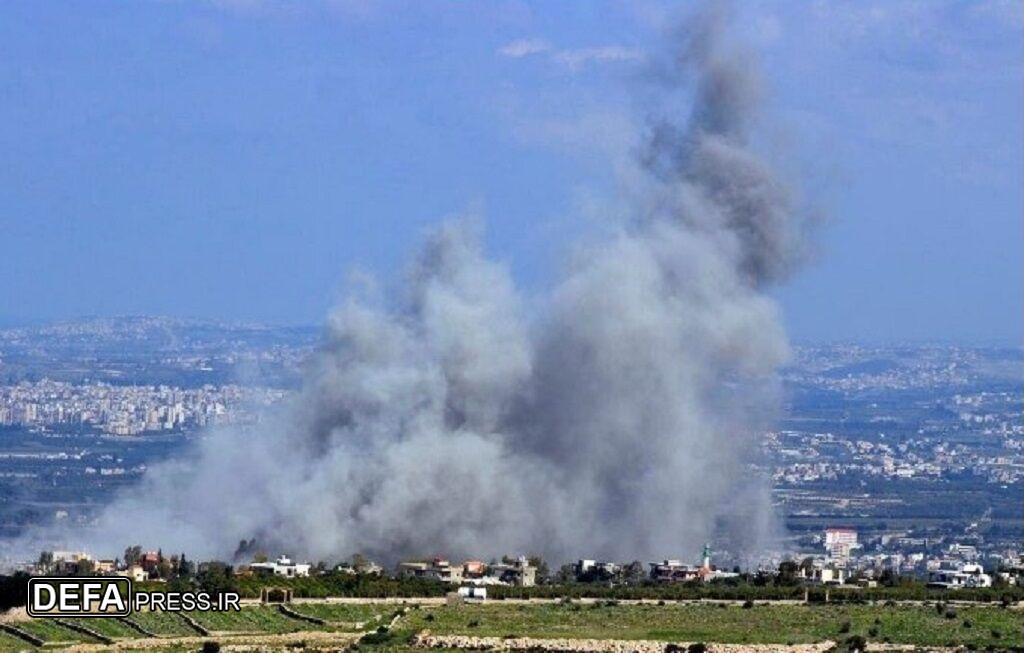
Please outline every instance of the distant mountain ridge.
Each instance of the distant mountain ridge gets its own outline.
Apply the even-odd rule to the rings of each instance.
[[[140,345],[152,347],[194,345],[203,343],[266,346],[276,344],[295,346],[315,344],[321,329],[315,326],[279,326],[248,322],[237,322],[158,316],[116,316],[111,317],[89,317],[76,320],[66,320],[40,325],[14,327],[0,329],[0,343],[25,346],[39,345],[60,346]]]

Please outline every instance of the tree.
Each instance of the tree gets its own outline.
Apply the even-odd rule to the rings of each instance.
[[[197,581],[202,589],[212,594],[218,594],[229,591],[238,591],[238,584],[233,574],[233,568],[221,562],[211,562],[206,564],[205,568],[197,577]]]
[[[178,564],[176,572],[177,576],[183,578],[190,578],[193,574],[193,566],[191,562],[187,561],[184,553],[181,553],[178,559]]]
[[[797,563],[791,560],[786,560],[779,564],[779,573],[775,583],[782,586],[790,586],[798,584],[799,580],[798,571],[799,573],[799,567]]]
[[[564,564],[560,567],[556,577],[557,581],[561,584],[569,583],[575,580],[575,573],[573,565],[569,564]]]
[[[170,578],[174,569],[170,561],[161,557],[156,568],[158,578],[165,579]]]
[[[893,587],[899,585],[899,576],[892,568],[886,568],[881,573],[879,579],[881,585],[888,587]]]
[[[43,574],[49,573],[53,564],[53,555],[52,551],[42,551],[39,556],[38,563],[37,563],[40,570]]]
[[[640,561],[636,560],[624,565],[622,572],[622,578],[625,583],[633,585],[638,585],[642,583],[645,577],[645,573],[643,564]]]
[[[25,606],[27,598],[27,584],[29,577],[25,572],[17,572],[10,576],[4,576],[0,575],[0,612],[6,611],[10,608],[18,606]]]
[[[536,568],[536,576],[538,579],[547,580],[549,573],[549,567],[545,560],[540,555],[530,556],[527,563]]]
[[[93,574],[95,566],[92,560],[86,559],[80,559],[76,565],[76,576],[88,576]]]

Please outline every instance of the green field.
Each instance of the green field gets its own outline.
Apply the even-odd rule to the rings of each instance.
[[[137,632],[115,619],[101,618],[82,618],[78,619],[65,619],[65,621],[85,627],[111,638],[133,638],[139,636]]]
[[[322,619],[329,622],[350,624],[360,622],[370,626],[388,620],[400,606],[384,604],[315,603],[293,603],[288,606],[297,613]]]
[[[188,626],[178,614],[159,611],[141,611],[132,613],[130,619],[150,632],[158,635],[175,636],[183,636],[196,635],[195,631]]]
[[[428,629],[436,635],[450,634],[507,637],[623,639],[645,639],[686,642],[699,641],[725,643],[806,643],[827,640],[837,641],[859,633],[872,641],[929,646],[963,645],[1024,646],[1024,616],[1021,612],[993,607],[957,608],[955,618],[948,618],[933,607],[916,606],[894,607],[847,605],[842,606],[760,605],[747,609],[734,605],[570,605],[476,604],[410,612],[401,628],[413,630]]]
[[[0,632],[0,651],[10,651],[31,650],[35,647],[32,647],[25,642],[15,637],[4,632]]]
[[[96,642],[94,638],[84,635],[63,627],[51,620],[45,619],[34,619],[28,621],[16,623],[17,627],[24,631],[36,636],[48,643],[53,642]]]
[[[244,607],[241,611],[205,612],[194,611],[185,613],[212,632],[237,632],[282,633],[318,629],[315,625],[288,617],[278,611],[277,607],[263,606]]]
[[[823,605],[759,604],[747,609],[738,605],[693,604],[635,605],[600,603],[531,603],[494,602],[453,606],[410,607],[391,633],[386,633],[378,643],[364,642],[360,650],[412,650],[407,646],[412,635],[425,629],[436,635],[590,639],[643,639],[670,642],[694,642],[788,644],[844,640],[856,634],[876,643],[1006,649],[1024,647],[1024,612],[999,607],[974,606],[936,609],[935,605]],[[402,606],[381,604],[298,603],[291,606],[296,611],[332,622],[323,627],[285,616],[270,606],[246,606],[241,612],[191,613],[192,617],[212,631],[210,639],[225,637],[227,633],[270,634],[323,630],[338,631],[340,623],[367,622],[367,632],[388,620]],[[17,626],[46,640],[48,648],[93,640],[47,619],[18,622]],[[142,611],[130,617],[145,628],[167,637],[196,635],[178,614]],[[113,619],[82,619],[84,625],[114,638],[136,638],[139,634]],[[0,639],[0,651],[24,650],[31,647],[5,634]],[[169,639],[165,648],[169,651],[184,646]]]

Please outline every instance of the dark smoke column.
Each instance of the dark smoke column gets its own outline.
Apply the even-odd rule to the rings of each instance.
[[[775,370],[789,352],[776,307],[763,290],[792,271],[803,256],[806,222],[777,176],[748,146],[757,93],[749,61],[725,44],[723,12],[712,8],[678,32],[671,63],[658,74],[665,95],[692,98],[679,117],[654,119],[624,193],[634,198],[631,216],[604,242],[575,248],[550,296],[537,299],[539,317],[528,322],[507,269],[485,258],[474,222],[448,222],[431,235],[397,298],[348,301],[331,316],[323,348],[314,356],[300,396],[288,418],[253,433],[225,430],[208,439],[193,458],[153,468],[143,488],[115,504],[103,518],[108,549],[139,541],[206,554],[228,555],[240,538],[258,537],[266,549],[319,558],[336,558],[360,552],[389,561],[411,555],[490,556],[510,552],[541,553],[556,560],[592,555],[622,559],[697,555],[703,542],[715,539],[732,551],[762,547],[774,524],[767,488],[748,472],[747,461],[775,404]]]

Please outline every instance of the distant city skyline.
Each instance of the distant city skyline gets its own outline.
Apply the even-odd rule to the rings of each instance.
[[[257,0],[246,2],[119,3],[11,2],[0,5],[0,85],[9,101],[0,104],[0,326],[107,315],[161,315],[300,325],[320,324],[342,296],[352,270],[368,270],[387,284],[400,275],[425,228],[452,214],[479,214],[487,222],[487,250],[508,263],[526,292],[541,297],[560,268],[570,237],[597,228],[594,207],[615,195],[616,163],[630,153],[632,126],[645,118],[641,78],[679,7],[656,2],[575,4],[507,3],[485,5]],[[813,263],[775,293],[794,341],[947,341],[1020,343],[1024,324],[1024,234],[1022,228],[1024,161],[1024,19],[1016,2],[887,2],[794,4],[760,1],[734,3],[740,30],[766,78],[765,150],[802,181],[807,198],[825,217]]]

